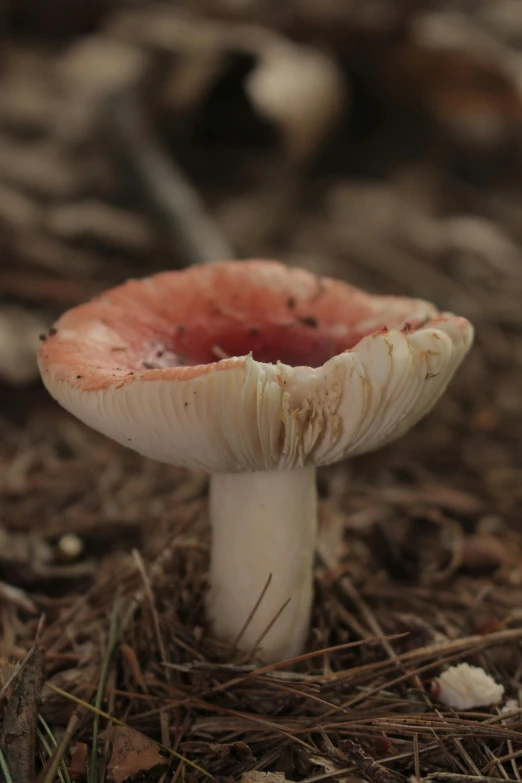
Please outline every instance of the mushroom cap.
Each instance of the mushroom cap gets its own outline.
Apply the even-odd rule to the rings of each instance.
[[[466,319],[440,312],[430,303],[409,298],[373,296],[335,279],[324,278],[271,261],[229,261],[159,274],[139,281],[132,280],[62,315],[40,348],[39,365],[46,388],[61,405],[91,427],[146,456],[180,466],[218,472],[288,469],[309,464],[322,465],[372,450],[402,435],[434,406],[473,341],[473,328]]]

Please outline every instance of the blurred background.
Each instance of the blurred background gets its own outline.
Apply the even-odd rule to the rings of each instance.
[[[314,628],[310,645],[316,649],[378,632],[411,631],[420,644],[521,625],[522,543],[522,10],[520,0],[167,0],[0,0],[0,653],[22,658],[37,633],[40,613],[47,615],[44,643],[58,654],[48,660],[48,677],[71,689],[78,678],[88,683],[116,590],[115,575],[139,604],[131,547],[139,547],[150,570],[165,642],[171,661],[218,655],[201,631],[207,559],[206,476],[151,463],[88,430],[56,406],[40,385],[35,360],[39,337],[62,311],[125,279],[224,257],[266,257],[347,280],[370,291],[423,297],[474,321],[477,343],[437,409],[404,438],[381,451],[320,472],[321,522]],[[146,627],[127,639],[135,655],[124,674],[139,660],[148,682],[167,684],[155,635]],[[519,650],[510,644],[487,664],[505,682],[520,682]],[[209,719],[201,730],[202,738],[220,738],[222,729]],[[63,702],[52,708],[47,719],[62,720]],[[352,666],[356,658],[341,657],[327,666]],[[349,572],[352,588],[337,579]],[[157,725],[146,715],[139,726]],[[80,604],[87,589],[92,605]],[[410,760],[398,766],[411,775]]]

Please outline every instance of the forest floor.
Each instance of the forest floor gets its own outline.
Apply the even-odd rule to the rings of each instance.
[[[106,15],[86,20],[72,2],[60,29],[49,23],[46,38],[31,29],[31,0],[11,12],[7,4],[0,90],[0,684],[2,719],[0,746],[13,781],[33,781],[35,759],[40,781],[238,779],[255,771],[278,774],[272,781],[365,780],[380,783],[410,779],[462,783],[481,779],[520,780],[522,749],[522,150],[522,26],[508,13],[513,3],[440,3],[436,12],[418,3],[371,2],[366,15],[353,4],[291,2],[288,12],[269,3],[193,2],[190,13],[161,4],[114,2]],[[208,561],[207,476],[151,462],[92,432],[54,404],[38,382],[34,359],[37,338],[63,310],[124,279],[203,260],[221,242],[239,257],[269,257],[344,279],[372,291],[420,296],[474,321],[476,344],[436,409],[407,435],[381,451],[319,471],[320,519],[312,632],[301,660],[268,668],[259,660],[237,660],[206,628],[204,606]],[[273,44],[273,36],[312,60],[320,49],[344,85],[331,105],[304,88],[298,123],[263,119],[244,82]],[[436,678],[451,664],[462,661],[481,666],[506,690],[502,703],[460,713],[437,701]],[[191,221],[207,220],[200,244],[190,245]],[[192,207],[185,186],[198,194],[201,206]],[[156,153],[173,168],[150,166]]]

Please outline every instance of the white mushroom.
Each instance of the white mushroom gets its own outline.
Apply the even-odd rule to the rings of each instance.
[[[210,514],[213,535],[208,611],[215,635],[231,644],[243,628],[240,648],[250,652],[260,641],[260,652],[267,661],[290,657],[301,652],[309,630],[317,518],[316,467],[377,448],[403,434],[435,404],[472,343],[473,329],[467,320],[439,312],[429,303],[404,298],[371,296],[344,283],[267,261],[219,262],[129,282],[63,315],[40,350],[40,367],[47,389],[64,407],[93,428],[153,459],[211,473]],[[268,587],[246,629],[244,625],[268,582]]]

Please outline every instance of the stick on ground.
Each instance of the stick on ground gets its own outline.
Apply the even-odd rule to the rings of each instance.
[[[33,783],[35,776],[35,770],[37,723],[41,692],[44,680],[44,653],[40,650],[35,650],[14,685],[12,696],[9,702],[0,738],[0,746],[4,755],[13,783]]]

